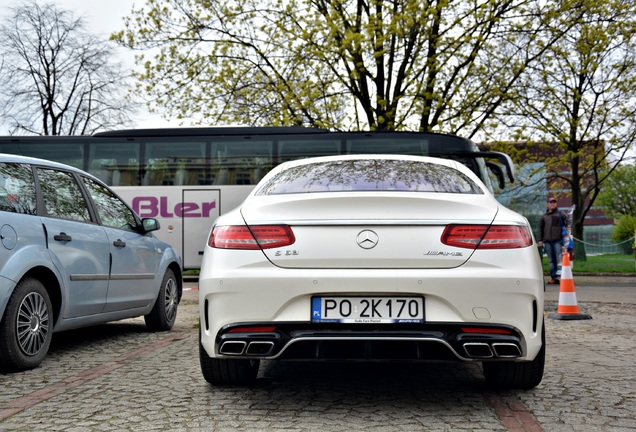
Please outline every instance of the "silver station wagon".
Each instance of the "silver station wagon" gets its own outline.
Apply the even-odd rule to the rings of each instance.
[[[180,258],[169,245],[156,239],[152,232],[160,228],[156,219],[140,219],[121,199],[96,177],[73,167],[39,159],[0,154],[0,371],[19,371],[37,367],[46,355],[55,332],[140,316],[144,316],[147,328],[152,331],[166,331],[171,329],[176,319],[178,305],[182,291],[182,267]]]

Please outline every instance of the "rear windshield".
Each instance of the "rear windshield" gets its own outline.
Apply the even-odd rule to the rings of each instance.
[[[481,188],[468,177],[461,172],[446,166],[419,161],[363,159],[330,161],[295,166],[281,172],[273,177],[257,191],[255,195],[268,195],[321,192],[366,191],[398,191],[473,194],[483,194]]]

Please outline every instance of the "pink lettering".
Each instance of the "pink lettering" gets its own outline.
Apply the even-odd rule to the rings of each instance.
[[[216,207],[216,202],[214,201],[212,202],[206,202],[202,203],[202,217],[207,218],[209,218],[212,212]]]
[[[167,218],[171,218],[175,215],[174,214],[169,212],[167,206],[168,208],[168,204],[167,201],[168,201],[167,197],[163,196],[164,197],[160,197],[160,213],[161,217]]]
[[[201,217],[201,213],[195,211],[199,210],[199,205],[195,203],[189,202],[185,202],[176,205],[174,210],[175,216],[180,217]]]
[[[144,218],[151,218],[155,217],[159,214],[158,207],[158,201],[156,197],[134,197],[132,203],[133,210],[141,217]]]
[[[171,210],[167,196],[158,197],[142,196],[140,197],[134,197],[132,201],[132,208],[141,218],[154,218],[158,217],[165,218],[210,218],[212,213],[216,208],[216,201],[199,203],[193,202],[178,202]]]

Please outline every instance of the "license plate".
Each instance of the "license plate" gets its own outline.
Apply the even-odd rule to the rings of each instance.
[[[312,297],[312,322],[321,323],[424,323],[424,299],[420,297]]]

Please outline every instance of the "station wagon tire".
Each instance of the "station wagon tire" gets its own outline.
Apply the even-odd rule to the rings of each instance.
[[[43,361],[49,349],[51,343],[53,330],[53,313],[52,304],[48,293],[41,282],[32,278],[27,278],[19,282],[9,300],[4,315],[0,324],[0,370],[9,371],[21,371],[35,368]]]
[[[530,389],[536,387],[541,381],[544,373],[545,357],[546,350],[545,345],[545,328],[543,325],[542,332],[542,347],[534,360],[526,362],[514,362],[510,361],[492,362],[482,362],[483,373],[487,383],[493,388],[502,389]]]
[[[178,285],[173,271],[168,269],[163,278],[158,295],[153,308],[150,313],[144,316],[146,327],[151,331],[170,331],[176,321],[177,309],[179,301]]]
[[[205,380],[212,385],[223,386],[251,386],[256,380],[260,363],[259,359],[224,359],[210,358],[205,351],[202,345],[199,343],[200,364],[202,373]]]

